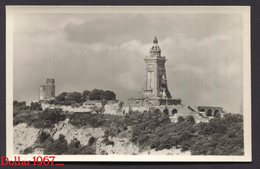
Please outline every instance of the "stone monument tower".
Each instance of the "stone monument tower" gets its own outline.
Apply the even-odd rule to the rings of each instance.
[[[158,44],[158,41],[156,37],[153,41],[153,45],[150,50],[150,55],[145,57],[144,60],[146,64],[145,69],[144,77],[143,88],[138,97],[129,99],[130,103],[130,105],[135,106],[149,106],[170,105],[174,105],[181,104],[181,100],[179,99],[172,99],[172,97],[168,89],[166,73],[165,64],[166,60],[165,56],[161,56],[161,50]]]
[[[143,90],[140,94],[144,97],[155,98],[168,98],[168,99],[172,98],[170,93],[168,90],[165,65],[166,60],[165,56],[161,56],[161,50],[158,44],[158,41],[156,37],[153,41],[153,45],[150,50],[150,56],[146,56],[144,60],[145,60],[146,65],[145,70],[145,74],[144,81]]]

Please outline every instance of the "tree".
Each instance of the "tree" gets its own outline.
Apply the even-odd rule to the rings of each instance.
[[[60,102],[61,101],[65,101],[66,99],[67,92],[64,92],[62,93],[57,96],[56,95],[56,100]]]
[[[89,99],[92,100],[99,100],[103,99],[104,95],[104,91],[99,89],[94,89],[90,92],[89,97]]]
[[[88,100],[89,99],[90,91],[86,90],[85,89],[82,93],[82,98],[85,98],[83,99]]]
[[[19,101],[15,100],[13,102],[13,107],[17,106],[18,102]]]
[[[54,127],[54,124],[58,123],[60,121],[64,121],[67,115],[63,114],[62,109],[56,109],[58,108],[52,109],[47,108],[43,111],[37,114],[37,118],[36,119],[32,119],[33,121],[33,126],[37,128],[50,128]],[[33,115],[32,117],[34,117]]]
[[[37,102],[31,102],[30,105],[30,110],[42,111],[43,110],[41,104]]]
[[[26,102],[25,101],[19,102],[15,100],[13,102],[13,117],[14,117],[24,110],[28,110],[29,108],[29,106],[26,106]],[[18,119],[17,123],[19,121]]]
[[[60,155],[66,152],[68,148],[67,145],[67,141],[65,140],[65,136],[61,134],[59,135],[59,139],[54,141],[54,142],[47,145],[44,151],[44,154],[47,154]]]
[[[81,99],[81,93],[77,92],[72,92],[74,93],[68,93],[66,99],[66,101],[74,102],[72,101],[79,103],[80,103]]]
[[[88,145],[91,146],[92,146],[96,139],[94,139],[96,138],[92,136],[92,138],[91,136],[88,142]]]
[[[192,115],[188,115],[185,119],[185,121],[193,125],[194,123],[195,125],[195,120],[193,116]]]
[[[24,101],[19,102],[15,100],[13,102],[13,107],[18,107],[22,110],[25,110],[29,108],[30,107],[26,106],[26,102]]]
[[[107,90],[109,91],[105,91],[103,95],[104,95],[104,99],[109,100],[115,100],[116,98],[116,94],[114,92]]]
[[[178,119],[178,123],[181,123],[186,120],[182,117],[184,116],[179,116]]]

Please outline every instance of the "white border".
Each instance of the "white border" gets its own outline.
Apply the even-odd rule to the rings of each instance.
[[[203,161],[220,162],[247,162],[252,161],[251,120],[251,62],[250,58],[251,56],[250,49],[251,51],[250,36],[250,6],[186,6],[188,7],[180,6],[155,7],[149,6],[143,6],[129,7],[123,6],[119,7],[111,6],[50,6],[6,6],[6,134],[6,148],[7,156],[10,160],[14,160],[14,156],[20,156],[21,160],[32,160],[33,155],[17,155],[13,154],[13,109],[12,105],[13,101],[13,14],[16,13],[241,13],[243,16],[243,102],[244,124],[244,149],[245,153],[244,156],[189,156],[177,155],[173,156],[163,155],[92,155],[60,155],[56,156],[55,161],[114,161],[118,162],[125,161],[145,161],[153,162],[157,161],[166,162],[186,161],[199,162]]]

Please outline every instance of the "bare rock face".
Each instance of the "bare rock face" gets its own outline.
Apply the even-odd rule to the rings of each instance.
[[[99,155],[105,155],[103,154],[112,155],[132,155],[139,154],[139,148],[135,145],[131,143],[129,139],[123,138],[119,138],[115,137],[111,138],[110,136],[109,140],[114,142],[114,145],[106,145],[103,143],[102,142],[103,139],[101,138],[98,139],[96,145],[96,154]]]
[[[20,154],[24,150],[29,147],[33,147],[34,143],[37,139],[37,138],[41,131],[50,134],[53,139],[56,140],[58,139],[60,134],[63,134],[69,145],[72,140],[76,139],[80,142],[83,147],[88,144],[89,140],[92,136],[97,139],[96,144],[96,154],[111,154],[109,155],[116,154],[121,154],[125,155],[138,154],[139,152],[139,148],[133,144],[131,142],[128,138],[120,138],[112,137],[114,138],[109,137],[109,140],[114,142],[114,145],[106,145],[103,143],[104,129],[98,128],[88,128],[85,126],[78,128],[75,127],[69,123],[69,118],[64,121],[57,123],[54,128],[50,129],[37,129],[33,127],[28,127],[25,123],[14,126],[14,150],[15,154]],[[37,154],[43,153],[43,150],[39,153],[37,150]]]
[[[15,154],[19,154],[25,150],[25,149],[30,147],[34,145],[34,143],[37,139],[39,134],[43,132],[50,134],[53,139],[56,140],[58,139],[60,134],[63,134],[69,145],[69,143],[76,138],[76,139],[80,141],[81,145],[83,146],[87,145],[90,138],[91,137],[100,138],[103,136],[104,132],[101,128],[87,128],[83,126],[83,127],[79,129],[70,124],[69,123],[69,119],[66,119],[66,120],[59,123],[55,125],[55,127],[51,129],[37,129],[33,127],[28,127],[26,123],[19,124],[13,128],[14,132],[13,148]]]
[[[112,104],[108,105],[105,105],[104,110],[105,108],[104,114],[106,114],[117,115],[117,111],[119,108],[117,104],[111,105]]]
[[[104,129],[100,128],[89,128],[85,126],[78,128],[75,127],[69,123],[69,118],[55,125],[54,129],[37,129],[33,127],[28,127],[26,123],[19,124],[13,128],[14,130],[14,141],[13,139],[14,147],[14,154],[19,154],[25,150],[26,148],[33,147],[34,143],[37,139],[37,138],[41,131],[48,133],[52,136],[54,140],[58,139],[60,134],[63,134],[69,145],[72,140],[76,139],[81,142],[81,146],[88,145],[89,140],[92,136],[96,138],[96,144],[95,142],[96,152],[97,155],[139,155],[137,154],[146,155],[157,155],[161,154],[168,155],[190,155],[190,152],[181,152],[180,149],[173,148],[169,150],[161,150],[159,151],[151,150],[139,153],[141,152],[138,147],[130,141],[129,136],[125,138],[123,137],[108,137],[109,141],[114,143],[111,145],[106,145],[103,141],[104,137]],[[43,150],[34,149],[34,154],[43,154]]]
[[[128,113],[125,109],[127,108],[124,108],[126,107],[120,108],[119,103],[114,103],[116,104],[106,104],[104,107],[105,111],[103,112],[104,114],[119,115],[125,115],[123,114]]]
[[[13,142],[13,146],[14,154],[18,154],[22,152],[25,149],[33,145],[37,138],[38,134],[40,130],[33,127],[27,127],[27,124],[23,123],[13,127],[13,135],[14,133]]]
[[[100,128],[88,128],[84,126],[80,128],[77,128],[70,124],[69,123],[69,119],[66,119],[66,120],[57,124],[54,129],[51,134],[54,140],[56,140],[58,139],[60,134],[63,134],[68,143],[69,144],[72,140],[77,139],[81,144],[83,146],[87,145],[89,140],[92,136],[96,138],[99,138],[103,136],[104,134],[104,130]]]
[[[125,138],[120,138],[112,137],[114,138],[109,137],[109,140],[114,142],[114,145],[105,145],[105,143],[103,143],[104,129],[98,128],[88,128],[84,126],[80,128],[75,128],[73,125],[69,124],[69,118],[64,121],[59,123],[60,124],[55,125],[55,130],[52,130],[51,134],[54,140],[58,139],[60,134],[63,134],[68,143],[69,144],[72,140],[76,139],[80,142],[82,146],[84,146],[88,144],[89,140],[92,136],[96,138],[97,139],[96,144],[96,154],[100,155],[105,154],[110,154],[108,155],[117,154],[121,154],[125,155],[138,154],[139,149],[137,146],[133,145],[129,139]]]

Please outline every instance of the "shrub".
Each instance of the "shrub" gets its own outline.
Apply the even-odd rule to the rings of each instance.
[[[179,116],[178,119],[178,123],[181,123],[186,120],[181,116]]]
[[[84,146],[80,148],[78,152],[78,154],[82,154],[95,155],[96,154],[96,150],[95,147],[85,146]]]
[[[56,109],[51,109],[45,108],[43,112],[38,113],[38,118],[34,121],[33,126],[37,128],[50,128],[54,127],[54,124],[58,123],[60,121],[64,121],[66,117],[65,114],[64,115],[61,109],[54,108]]]
[[[59,135],[59,139],[54,141],[54,142],[47,145],[44,151],[44,154],[49,155],[60,155],[66,152],[68,148],[67,145],[67,141],[65,140],[65,136],[61,134]]]
[[[23,151],[21,154],[29,154],[33,153],[33,148],[31,147],[29,147],[24,150]]]
[[[189,115],[185,118],[185,121],[193,125],[194,123],[195,125],[195,120],[193,116]]]
[[[96,139],[94,139],[96,138],[92,136],[89,140],[88,143],[89,146],[92,146]]]
[[[30,105],[30,110],[41,111],[43,110],[41,104],[37,102],[31,102]]]
[[[14,118],[21,112],[25,110],[28,110],[29,108],[29,106],[26,106],[26,102],[25,101],[19,102],[15,100],[13,102],[13,116]]]

